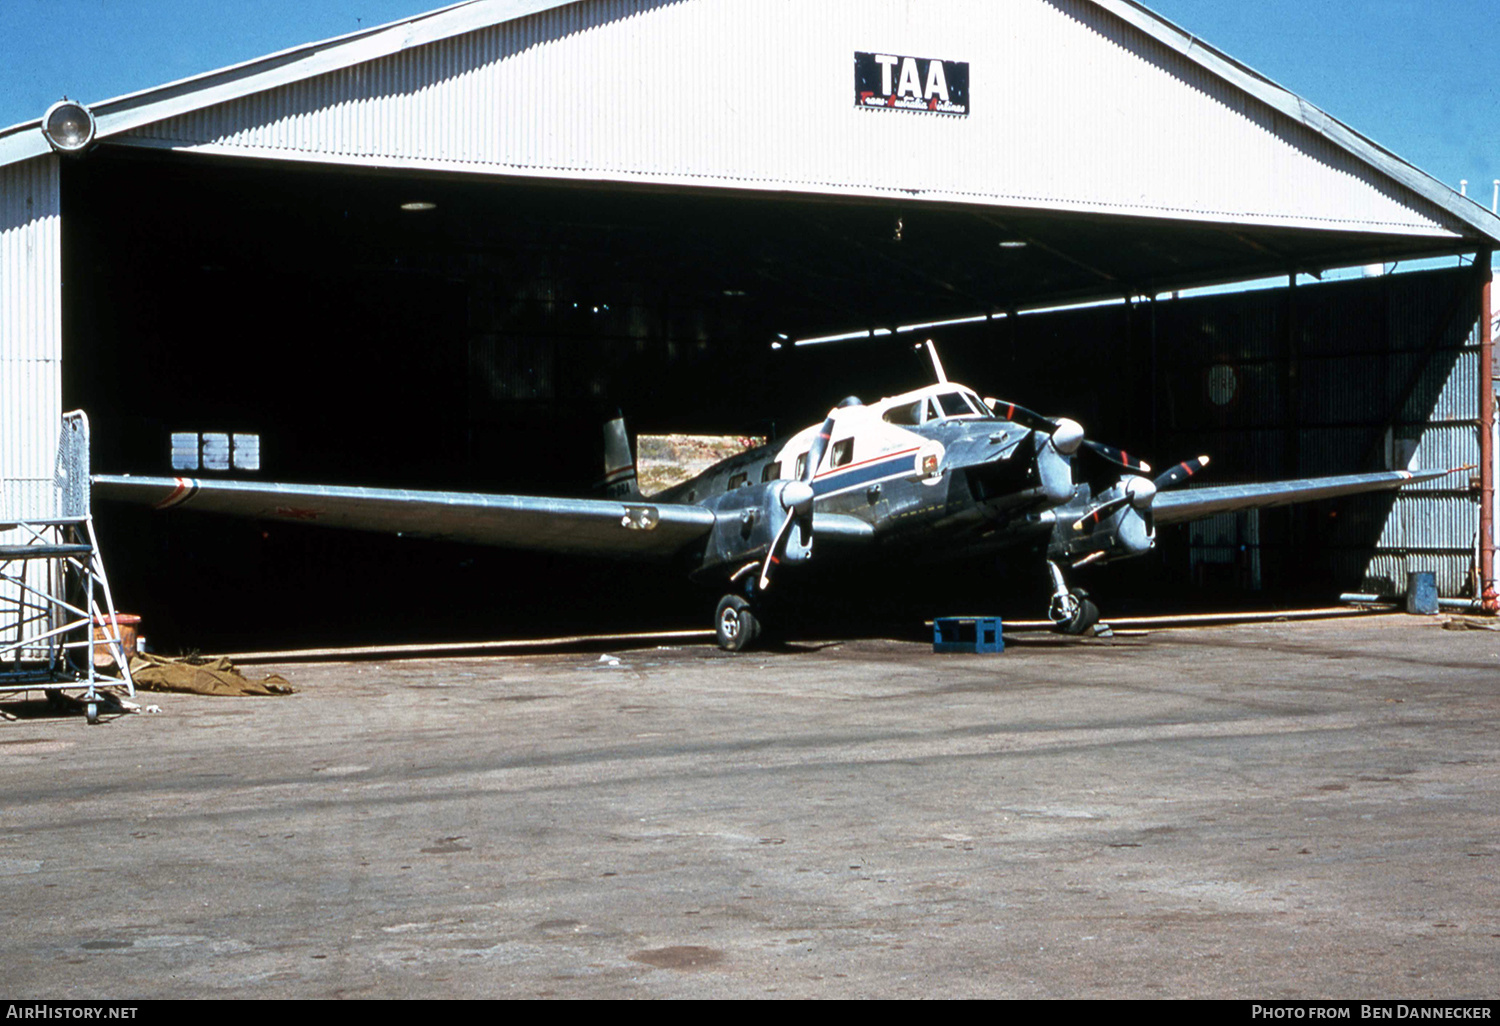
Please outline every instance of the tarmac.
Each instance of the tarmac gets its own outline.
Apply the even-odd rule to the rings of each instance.
[[[0,961],[7,998],[985,998],[1494,999],[1500,982],[1500,632],[1443,629],[1437,617],[1392,616],[1136,631],[1083,640],[1017,630],[1002,655],[935,655],[928,643],[874,638],[802,642],[736,656],[694,639],[576,643],[455,657],[289,662],[246,669],[284,674],[300,691],[291,697],[235,698],[142,694],[160,713],[117,716],[93,727],[35,703],[4,703],[20,719],[0,724]]]

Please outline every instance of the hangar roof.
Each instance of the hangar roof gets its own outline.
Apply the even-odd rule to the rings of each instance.
[[[884,212],[871,220],[921,258],[929,283],[965,276],[962,298],[968,309],[1127,293],[1386,259],[1487,248],[1500,240],[1500,219],[1308,103],[1131,0],[1032,0],[1001,6],[981,0],[828,0],[799,9],[795,22],[772,0],[471,0],[413,18],[286,51],[93,106],[103,145],[262,161],[287,161],[432,175],[607,183],[777,199],[834,198]],[[962,114],[860,108],[849,63],[883,52],[917,58],[932,96],[931,64],[963,68],[969,91]],[[0,132],[0,166],[48,154],[37,120]],[[1006,242],[1028,244],[1025,264],[996,252]]]

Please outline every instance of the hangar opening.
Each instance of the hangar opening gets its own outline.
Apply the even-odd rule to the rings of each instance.
[[[328,66],[339,46],[238,71],[241,96],[223,100],[224,78],[140,99],[121,109],[163,104],[78,158],[32,157],[55,166],[62,294],[56,342],[62,405],[91,412],[96,471],[171,474],[174,435],[255,438],[256,476],[268,480],[541,494],[582,494],[601,472],[600,422],[623,409],[634,431],[779,435],[815,422],[845,394],[878,399],[929,380],[912,344],[933,337],[954,380],[1083,424],[1090,436],[1164,463],[1210,453],[1217,483],[1481,462],[1483,361],[1479,307],[1495,219],[1329,120],[1292,118],[1276,88],[1209,50],[1185,56],[1172,28],[1128,5],[1037,1],[995,38],[1025,38],[1077,70],[1090,46],[1130,65],[1121,81],[1158,107],[1141,141],[1101,128],[1116,174],[1104,185],[1056,163],[1077,141],[1046,122],[988,122],[1002,92],[984,92],[987,47],[929,36],[975,70],[968,120],[852,109],[846,77],[859,32],[819,19],[784,59],[815,62],[841,95],[796,124],[741,107],[709,77],[675,119],[607,126],[567,83],[603,47],[629,45],[682,58],[682,75],[730,57],[702,51],[700,29],[742,16],[710,3],[537,5],[533,15],[497,20],[479,3],[412,20],[429,34],[387,56]],[[704,599],[675,569],[619,565],[268,523],[102,506],[96,510],[120,600],[146,616],[157,643],[208,647],[698,625]],[[1464,474],[1404,495],[1232,515],[1170,532],[1150,556],[1088,574],[1088,585],[1119,609],[1221,602],[1291,602],[1399,584],[1415,558],[1440,573],[1445,594],[1476,594],[1478,491]],[[574,153],[545,133],[450,144],[401,133],[439,120],[451,134],[489,104],[466,80],[543,98],[526,124],[569,125]],[[1244,148],[1228,161],[1263,160],[1262,178],[1203,190],[1154,154],[1174,116],[1197,119],[1196,177],[1215,177],[1206,149],[1232,139]],[[1031,570],[957,575],[953,595],[1036,616],[1044,600]],[[1308,277],[1332,267],[1479,253],[1471,265],[1321,284]],[[1171,299],[1173,289],[1277,274],[1292,284],[1258,292]],[[888,567],[862,567],[832,588],[894,591]],[[855,27],[896,39],[911,26],[884,8]],[[1083,99],[1110,84],[1077,72],[1056,85]],[[350,129],[349,107],[374,112],[367,125]],[[1112,305],[1033,312],[1098,299]]]

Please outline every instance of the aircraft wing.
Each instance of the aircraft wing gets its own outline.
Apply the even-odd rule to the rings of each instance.
[[[94,475],[92,492],[96,497],[151,505],[158,509],[183,508],[253,518],[383,532],[411,537],[496,546],[631,558],[668,558],[707,535],[715,522],[714,513],[697,505],[392,489],[203,480],[179,478]]]
[[[1398,471],[1293,480],[1275,482],[1163,491],[1155,496],[1151,508],[1156,524],[1172,524],[1243,509],[1271,507],[1382,490],[1393,490],[1410,483],[1435,479],[1451,472],[1444,470]]]
[[[187,508],[242,517],[391,533],[400,536],[494,546],[623,558],[668,559],[707,537],[717,520],[712,510],[693,504],[559,498],[534,496],[206,480],[179,478],[97,475],[92,478],[95,497],[148,505],[158,509]],[[846,515],[814,514],[814,530],[821,537],[866,541],[874,535],[870,525]]]

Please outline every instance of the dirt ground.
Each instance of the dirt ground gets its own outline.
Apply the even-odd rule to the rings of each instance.
[[[934,655],[929,645],[880,639],[802,643],[731,657],[705,642],[586,644],[494,656],[269,664],[301,690],[292,696],[245,699],[143,694],[161,712],[117,717],[92,728],[34,702],[4,704],[19,720],[0,724],[0,959],[11,998],[356,997],[940,997],[1493,998],[1500,983],[1500,632],[1443,630],[1436,619],[1391,615],[1366,619],[1130,632],[1099,640],[1014,632],[1003,655]]]

